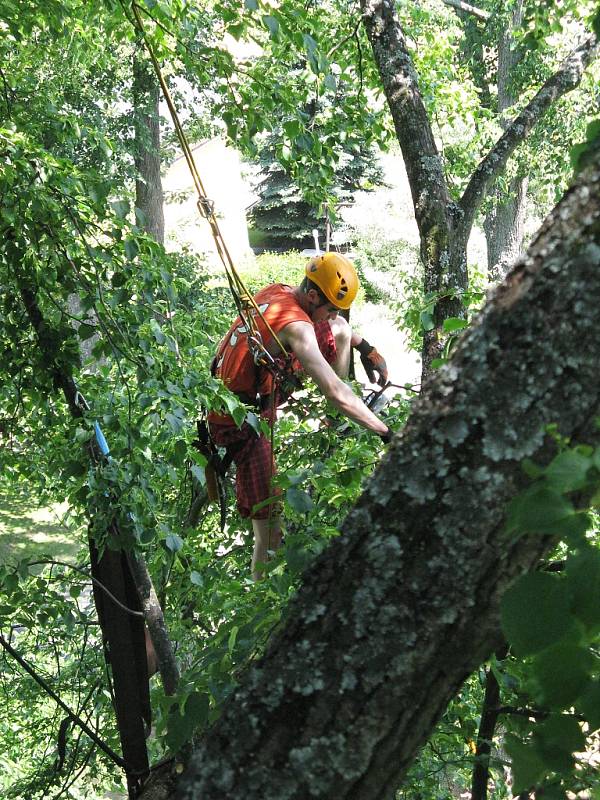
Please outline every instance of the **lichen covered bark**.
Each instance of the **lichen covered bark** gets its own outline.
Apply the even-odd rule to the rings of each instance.
[[[395,439],[343,527],[343,534],[312,566],[282,628],[263,659],[246,673],[241,685],[199,747],[177,795],[181,799],[305,800],[309,798],[367,800],[392,798],[414,756],[463,680],[499,643],[498,610],[501,595],[514,577],[535,565],[551,543],[541,536],[509,539],[503,531],[507,503],[527,481],[520,465],[525,456],[544,462],[551,458],[553,443],[545,434],[547,424],[557,423],[562,434],[575,440],[599,441],[594,423],[600,404],[600,375],[597,366],[600,338],[600,156],[595,165],[555,210],[530,248],[459,345],[450,364],[438,372],[420,398],[403,433]]]

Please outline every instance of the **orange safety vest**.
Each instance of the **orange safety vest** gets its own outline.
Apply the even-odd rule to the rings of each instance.
[[[273,374],[267,369],[256,366],[248,345],[247,336],[248,332],[239,315],[225,336],[220,342],[213,365],[213,374],[221,379],[230,390],[239,396],[246,402],[253,402],[257,395],[262,396],[270,395],[273,385]],[[273,284],[259,291],[254,299],[265,319],[276,334],[293,321],[313,322],[296,301],[293,287],[281,284]],[[253,308],[251,312],[256,326],[262,338],[263,344],[268,351],[272,342],[272,336],[263,320]],[[228,424],[232,422],[231,417],[211,411],[208,416],[210,422]],[[299,363],[294,359],[293,367],[299,367]]]

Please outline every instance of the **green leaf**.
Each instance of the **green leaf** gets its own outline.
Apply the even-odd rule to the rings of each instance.
[[[183,427],[183,423],[181,419],[177,416],[169,412],[165,413],[165,418],[174,433],[180,433]]]
[[[467,320],[460,318],[446,318],[443,323],[443,330],[446,332],[453,332],[467,328],[469,324]]]
[[[513,735],[509,734],[506,738],[505,743],[505,748],[511,759],[514,778],[513,787],[513,791],[515,795],[525,791],[536,785],[543,776],[545,772],[545,768],[544,763],[541,758],[530,745],[521,741]]]
[[[187,453],[187,443],[184,439],[180,439],[175,442],[174,449],[173,458],[173,462],[176,466],[180,466],[184,463]]]
[[[250,411],[245,415],[245,420],[256,433],[260,435],[261,429],[261,421],[259,417],[255,413]]]
[[[235,24],[231,25],[227,28],[227,32],[238,42],[246,29],[246,25],[242,22]]]
[[[165,545],[171,552],[175,553],[181,550],[184,543],[182,538],[175,534],[169,534],[165,540]]]
[[[524,472],[531,478],[535,480],[541,477],[544,473],[544,469],[530,459],[526,457],[523,461],[521,465]]]
[[[575,555],[569,556],[566,564],[565,575],[567,590],[570,596],[572,613],[587,627],[596,633],[600,628],[600,551],[594,547],[588,546],[583,548]]]
[[[125,200],[120,200],[114,202],[110,204],[117,218],[125,220],[130,211],[130,205],[129,201]]]
[[[208,715],[210,704],[209,696],[205,693],[196,692],[192,692],[186,701],[184,710],[186,722],[195,728],[206,723]]]
[[[507,515],[507,531],[521,534],[532,533],[547,535],[551,534],[560,535],[564,530],[564,523],[570,516],[575,514],[575,510],[571,502],[555,491],[546,486],[542,481],[534,484],[519,495],[509,504]]]
[[[558,576],[546,573],[537,572],[521,576],[507,591],[502,599],[501,606],[502,627],[507,638],[521,656],[534,654],[555,643],[568,634],[576,631],[575,622],[569,611],[568,598],[563,580]]]
[[[429,310],[422,310],[419,316],[419,322],[420,326],[423,331],[431,331],[435,326],[432,312]]]
[[[569,773],[572,769],[574,764],[572,753],[585,748],[585,737],[577,720],[572,715],[556,714],[536,726],[533,735],[533,744],[536,752],[549,771]]]
[[[303,572],[313,558],[313,554],[299,543],[294,543],[292,544],[287,544],[285,550],[285,558],[289,568],[294,574],[299,574]]]
[[[564,493],[577,490],[583,488],[587,482],[587,475],[588,471],[592,465],[592,459],[582,454],[576,450],[566,450],[555,457],[545,470],[546,479],[552,488]]]
[[[166,340],[166,338],[160,327],[160,326],[156,319],[152,318],[150,321],[150,326],[157,344],[162,345]]]
[[[596,13],[592,20],[592,28],[596,36],[600,38],[600,8]]]
[[[195,448],[190,448],[188,455],[193,462],[201,467],[205,467],[208,462],[207,458]]]
[[[431,365],[432,368],[436,369],[442,366],[447,363],[448,359],[446,358],[437,358],[432,360]]]
[[[85,323],[81,323],[77,329],[77,333],[78,337],[82,340],[87,340],[93,336],[97,331],[96,327]]]
[[[132,238],[127,238],[124,242],[124,249],[126,255],[129,260],[133,260],[137,256],[139,252],[139,246],[136,240]]]
[[[590,733],[596,730],[600,729],[600,679],[597,678],[589,683],[586,689],[582,694],[577,703],[577,709],[582,713],[589,724],[590,728]]]
[[[180,712],[176,705],[173,706],[170,713],[167,727],[166,744],[173,753],[180,750],[184,743],[190,739],[196,727],[203,724],[207,721],[210,703],[208,695],[197,692],[192,692],[185,702],[184,713]]]
[[[239,629],[239,626],[234,626],[231,630],[228,639],[228,649],[230,653],[233,652],[235,645]]]
[[[283,123],[283,129],[289,138],[294,138],[299,135],[302,129],[302,123],[298,120],[291,120]]]
[[[278,40],[279,36],[279,22],[274,16],[270,15],[265,15],[261,18],[264,24],[268,29],[270,34],[271,39]]]
[[[589,679],[589,672],[593,664],[593,659],[590,653],[586,648],[567,642],[560,642],[545,649],[534,658],[533,665],[533,673],[541,691],[543,705],[553,708],[566,708],[571,706],[584,690]]]
[[[334,92],[337,90],[337,82],[335,76],[330,72],[326,74],[323,83],[325,88],[330,90]]]
[[[63,470],[63,477],[81,477],[86,473],[87,469],[85,465],[78,461],[74,460],[67,462]]]
[[[201,574],[196,571],[192,571],[190,575],[190,579],[191,583],[197,586],[202,587],[204,584],[204,580]]]
[[[313,509],[314,505],[311,497],[304,491],[295,487],[290,487],[286,493],[286,499],[288,503],[293,509],[299,513],[305,513],[309,512]]]
[[[231,414],[237,427],[241,427],[246,418],[247,412],[242,406],[238,405],[232,410]]]

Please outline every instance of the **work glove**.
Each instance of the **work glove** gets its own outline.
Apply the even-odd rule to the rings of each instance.
[[[388,427],[387,431],[383,434],[379,434],[382,441],[386,445],[390,443],[393,434],[392,430]]]
[[[360,354],[360,358],[370,382],[374,383],[377,382],[381,387],[385,386],[388,381],[388,372],[385,360],[372,345],[363,338],[361,342],[356,348]],[[375,372],[379,373],[379,377],[376,382]]]

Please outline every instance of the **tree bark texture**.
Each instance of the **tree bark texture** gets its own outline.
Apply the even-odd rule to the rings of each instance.
[[[486,216],[483,225],[487,247],[487,255],[488,277],[490,282],[497,283],[505,277],[511,266],[521,252],[523,246],[524,228],[527,206],[527,193],[529,181],[528,176],[518,176],[511,179],[508,189],[508,196],[503,196],[498,192],[494,192],[494,206]]]
[[[164,244],[164,217],[163,204],[164,200],[161,175],[159,102],[160,96],[159,86],[151,66],[140,45],[134,56],[133,67],[133,100],[134,110],[136,185],[136,207],[142,211],[145,217],[144,230],[159,243]]]
[[[500,644],[499,603],[503,592],[518,575],[536,566],[553,542],[543,535],[509,538],[504,531],[507,503],[528,484],[521,463],[526,456],[544,465],[555,453],[555,441],[544,432],[554,422],[571,441],[599,442],[600,434],[594,423],[600,407],[600,373],[596,367],[600,343],[600,156],[598,152],[592,165],[545,222],[532,245],[455,348],[451,361],[437,372],[418,399],[404,431],[396,437],[342,528],[342,534],[311,566],[283,624],[261,661],[249,668],[218,722],[204,737],[176,796],[182,800],[308,800],[381,800],[393,797],[414,757],[466,676]]]
[[[445,4],[452,7],[461,12],[472,15],[483,21],[487,21],[491,16],[490,12],[479,8],[470,4],[466,3],[461,0],[442,0]]]
[[[144,618],[157,656],[158,666],[165,695],[172,696],[176,692],[180,677],[179,669],[165,622],[163,612],[144,558],[136,552],[129,552],[128,557],[129,565],[137,587],[144,614]]]
[[[483,226],[486,238],[488,274],[490,281],[497,283],[505,277],[511,265],[521,253],[523,241],[526,210],[528,179],[528,175],[517,175],[510,182],[507,193],[501,193],[497,188],[493,190],[494,205],[485,218]],[[523,51],[515,42],[514,32],[521,27],[523,16],[523,0],[518,0],[513,9],[511,23],[507,28],[500,33],[498,44],[497,88],[498,94],[498,113],[502,116],[517,100],[514,89],[514,70],[522,59]]]

